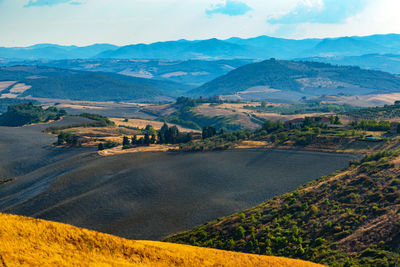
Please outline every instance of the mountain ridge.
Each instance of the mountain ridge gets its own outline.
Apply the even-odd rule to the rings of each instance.
[[[96,44],[84,47],[43,44],[34,45],[29,47],[0,47],[0,58],[7,59],[63,59],[80,58],[84,59],[95,58],[108,58],[125,59],[129,58],[146,59],[237,59],[241,58],[262,59],[273,57],[284,59],[329,55],[339,55],[354,56],[369,53],[387,54],[392,53],[399,54],[400,34],[378,34],[366,36],[353,36],[330,38],[312,38],[299,40],[265,36],[265,35],[249,38],[234,37],[222,40],[214,38],[202,40],[184,40],[158,42],[147,44],[132,44],[121,46],[106,44]],[[208,42],[214,42],[213,50],[202,45]]]

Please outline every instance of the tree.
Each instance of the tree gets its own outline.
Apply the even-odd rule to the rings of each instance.
[[[160,130],[160,133],[166,134],[165,133],[169,128],[167,124],[165,123],[164,123]]]
[[[306,126],[311,126],[312,124],[312,119],[310,117],[306,117],[305,116],[303,125]]]
[[[261,108],[264,109],[266,108],[266,103],[267,105],[266,101],[263,100],[261,103]]]
[[[169,129],[168,125],[165,123],[164,123],[160,130],[158,136],[159,134],[159,143],[162,144],[169,142],[166,139],[166,134]]]
[[[179,131],[177,127],[175,126],[173,126],[166,131],[165,136],[166,143],[173,144],[177,143],[177,138],[179,134]]]
[[[133,145],[137,145],[138,144],[137,135],[134,135],[131,140],[131,144]]]
[[[149,146],[150,144],[150,136],[147,132],[144,137],[144,145]]]
[[[156,138],[156,134],[155,134],[151,136],[151,141],[150,139],[151,144],[155,144],[157,140]]]
[[[246,232],[244,228],[242,226],[238,226],[240,227],[236,228],[236,233],[238,238],[243,239],[244,239],[245,235],[245,231]]]
[[[318,127],[317,127],[313,129],[314,134],[319,135],[321,134],[321,129]]]
[[[335,125],[339,125],[342,124],[338,116],[336,115],[334,119],[334,123]]]
[[[130,147],[130,142],[128,137],[126,136],[124,136],[123,139],[123,143],[122,144],[123,148],[127,148]]]
[[[99,143],[98,145],[98,149],[99,151],[104,150],[104,144],[103,143]]]
[[[284,126],[282,122],[278,121],[274,122],[274,121],[266,120],[262,126],[262,130],[268,131],[267,132],[267,133],[271,133],[283,128]]]
[[[71,145],[75,147],[80,147],[81,145],[81,143],[78,136],[74,135],[73,134],[72,139]]]
[[[138,145],[143,145],[144,144],[144,140],[142,136],[137,142]]]
[[[280,141],[283,142],[288,140],[288,133],[286,132],[282,132],[277,135],[279,136],[277,136]]]
[[[147,125],[145,129],[149,134],[150,135],[156,135],[157,132],[156,131],[152,125]]]
[[[209,127],[203,127],[202,132],[202,138],[205,139],[215,136],[217,133],[215,128],[211,126],[207,126]]]

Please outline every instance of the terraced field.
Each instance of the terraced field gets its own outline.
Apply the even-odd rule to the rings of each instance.
[[[0,211],[62,222],[134,239],[143,239],[159,240],[171,234],[190,229],[194,226],[258,204],[276,195],[280,195],[322,175],[344,168],[353,156],[338,154],[276,150],[239,150],[219,152],[185,153],[149,152],[103,157],[91,150],[54,148],[49,145],[56,139],[40,131],[49,125],[36,125],[20,128],[2,128],[0,132],[0,165],[3,176],[15,179],[0,186]],[[54,124],[71,123],[68,121],[61,121]]]

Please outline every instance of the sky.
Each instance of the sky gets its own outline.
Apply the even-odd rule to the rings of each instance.
[[[0,0],[0,46],[27,46],[40,43],[48,43],[83,46],[98,43],[107,43],[122,45],[184,39],[195,40],[212,38],[225,39],[232,37],[248,38],[263,35],[293,39],[316,38],[393,33],[400,33],[400,19],[398,15],[400,8],[400,0],[178,0]]]

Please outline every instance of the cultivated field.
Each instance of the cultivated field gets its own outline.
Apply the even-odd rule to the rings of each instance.
[[[149,120],[155,119],[155,117],[145,112],[145,108],[150,104],[133,103],[121,102],[111,102],[113,101],[105,102],[81,101],[74,101],[62,99],[51,99],[35,98],[31,98],[31,99],[40,101],[42,103],[46,106],[51,106],[56,104],[56,108],[65,109],[69,114],[76,115],[87,112],[88,113],[94,113],[109,117],[137,118]]]
[[[73,149],[53,148],[49,145],[55,138],[40,132],[47,125],[37,125],[10,129],[12,137],[5,138],[4,130],[0,135],[2,149],[1,168],[9,174],[21,174],[13,180],[0,186],[0,210],[29,216],[54,220],[135,239],[144,239],[159,240],[167,235],[189,229],[197,225],[257,204],[276,195],[280,195],[322,175],[328,174],[346,166],[351,156],[347,155],[307,152],[270,150],[247,150],[195,153],[144,152],[104,157],[84,149]],[[11,151],[17,151],[11,160]]]
[[[322,116],[327,114],[325,113],[314,113],[304,114],[286,115],[282,115],[275,113],[269,113],[259,112],[251,110],[244,108],[244,106],[259,106],[261,103],[237,103],[239,104],[231,103],[226,103],[219,105],[203,104],[195,108],[194,111],[197,113],[207,117],[222,116],[232,118],[235,124],[238,124],[251,129],[256,129],[260,127],[261,119],[268,120],[275,120],[286,121],[298,118],[303,118],[306,116]],[[278,106],[282,104],[273,104],[268,103],[267,105],[271,105]]]
[[[12,85],[16,83],[16,81],[1,81],[0,84],[0,92],[8,88]]]
[[[44,166],[86,151],[91,151],[94,149],[75,149],[55,148],[51,145],[58,139],[56,137],[43,133],[42,130],[49,126],[61,126],[79,123],[91,122],[90,120],[80,117],[67,117],[62,120],[48,124],[41,124],[23,127],[13,128],[15,127],[0,127],[0,180],[7,179],[12,179],[18,176],[23,175]]]
[[[325,97],[325,102],[329,103],[346,104],[363,107],[369,107],[389,105],[393,105],[395,101],[400,100],[400,93],[388,93],[386,94],[372,94],[356,96],[329,96]]]
[[[271,257],[232,252],[167,243],[146,241],[134,241],[75,227],[68,225],[29,218],[12,215],[0,214],[0,264],[7,266],[15,266],[19,265],[30,266],[261,266],[278,267],[282,266],[311,267],[321,265],[303,261],[277,257]]]

